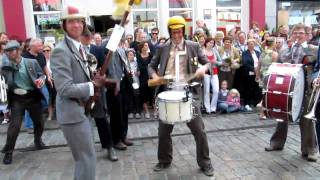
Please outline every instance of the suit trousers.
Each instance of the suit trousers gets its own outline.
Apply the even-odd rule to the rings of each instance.
[[[60,125],[69,147],[70,147],[75,163],[74,180],[95,180],[96,158],[96,154],[94,146],[92,127],[90,120],[85,120],[78,123],[70,124],[60,124]]]
[[[304,118],[301,118],[300,122],[299,123],[301,138],[301,151],[303,154],[316,153],[318,152],[318,146],[316,137],[315,126],[315,122],[312,121]],[[277,125],[276,130],[272,136],[270,142],[270,146],[278,148],[283,148],[286,141],[288,129],[288,123],[286,122],[279,122]]]
[[[207,138],[204,128],[205,128],[201,116],[197,116],[197,117],[191,120],[187,125],[191,131],[194,137],[196,142],[196,146],[197,162],[200,168],[201,167],[205,167],[210,164],[211,164],[211,161],[209,155],[209,150]],[[172,141],[171,134],[174,126],[169,124],[165,124],[160,121],[159,123],[158,134],[159,139],[158,144],[158,157],[159,163],[171,163],[172,161]]]
[[[28,111],[33,122],[34,126],[34,141],[35,143],[39,143],[41,139],[42,133],[43,135],[44,124],[42,116],[41,100],[40,98],[33,95],[29,96],[30,95],[21,96],[17,95],[13,95],[10,108],[11,108],[11,121],[8,126],[6,143],[2,151],[4,153],[12,153],[14,149],[17,138],[20,131],[22,121],[24,117],[25,111]]]
[[[98,132],[98,133],[100,140],[101,145],[103,149],[108,149],[112,147],[113,147],[113,145],[111,131],[110,125],[107,119],[105,118],[95,118],[94,117]]]
[[[126,80],[122,80],[120,83],[120,92],[116,95],[114,94],[114,90],[112,89],[108,89],[107,92],[107,102],[108,110],[110,117],[110,123],[113,143],[116,144],[125,139],[127,135],[128,127],[128,96],[127,89]]]

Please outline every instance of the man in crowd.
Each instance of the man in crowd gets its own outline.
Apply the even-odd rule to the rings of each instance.
[[[149,48],[152,55],[155,54],[156,48],[158,44],[158,40],[159,30],[158,28],[153,28],[151,31],[151,39],[149,40],[148,41]]]
[[[42,117],[41,100],[44,96],[39,89],[43,87],[45,81],[45,77],[42,72],[41,68],[36,60],[27,58],[21,57],[20,50],[20,45],[17,41],[13,40],[7,43],[5,47],[5,51],[6,55],[4,58],[8,58],[3,62],[2,69],[2,74],[5,78],[8,85],[8,97],[9,107],[11,110],[11,121],[8,127],[6,144],[2,150],[2,153],[5,153],[3,160],[4,164],[12,164],[12,155],[18,135],[20,131],[21,124],[26,110],[28,111],[33,121],[34,127],[34,140],[35,148],[39,150],[44,148],[45,146],[41,138],[43,131],[44,123]]]
[[[102,43],[102,38],[100,33],[95,33],[93,37],[94,41],[96,46],[100,46]]]
[[[0,42],[5,43],[6,44],[9,40],[7,34],[4,32],[0,32]]]
[[[243,55],[241,54],[247,50],[246,36],[245,32],[241,32],[238,34],[238,38],[236,39],[238,39],[235,43],[235,47],[239,49],[240,51],[240,55]]]
[[[170,36],[170,41],[158,49],[149,66],[148,70],[151,77],[156,80],[161,76],[169,75],[174,76],[174,58],[177,51],[186,50],[186,55],[181,56],[180,61],[180,67],[179,71],[182,82],[186,81],[185,77],[193,73],[197,77],[203,77],[206,72],[211,69],[206,57],[202,52],[198,43],[192,42],[184,39],[184,36],[186,23],[184,18],[180,16],[172,16],[168,22],[168,28]],[[199,106],[196,107],[196,116],[189,122],[187,124],[191,131],[196,141],[197,161],[203,173],[208,176],[213,176],[214,172],[209,155],[209,149],[206,134],[204,130],[204,123],[203,123]],[[159,123],[158,134],[159,139],[158,144],[158,164],[154,167],[154,171],[160,171],[169,167],[172,161],[172,144],[171,133],[174,126],[169,124],[166,124],[160,121]],[[167,88],[162,86],[157,88],[156,92],[164,91]],[[198,67],[198,63],[205,65],[199,68]],[[160,69],[158,73],[158,65]]]
[[[101,76],[98,72],[93,78],[88,67],[87,56],[84,48],[81,42],[81,36],[86,25],[85,20],[85,14],[82,13],[79,8],[71,6],[66,6],[62,11],[61,17],[63,30],[65,31],[65,37],[57,46],[52,53],[51,62],[52,71],[55,81],[55,85],[57,92],[56,102],[57,120],[61,128],[72,153],[75,163],[74,179],[79,180],[95,180],[96,155],[94,145],[91,122],[87,106],[91,107],[88,103],[89,99],[97,93],[98,88],[103,87],[106,81],[105,76]]]

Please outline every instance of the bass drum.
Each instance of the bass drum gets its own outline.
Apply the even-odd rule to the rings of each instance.
[[[266,76],[264,81],[266,85],[263,91],[263,105],[265,114],[269,118],[278,120],[282,121],[286,121],[297,122],[299,119],[302,112],[302,108],[305,89],[305,77],[303,68],[301,64],[288,64],[272,63],[268,70],[268,75]]]

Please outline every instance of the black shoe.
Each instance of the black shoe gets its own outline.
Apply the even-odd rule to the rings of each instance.
[[[279,147],[278,148],[276,147],[268,146],[270,147],[265,147],[265,151],[269,152],[270,151],[281,151],[284,149]]]
[[[111,149],[108,149],[108,159],[111,161],[118,161],[118,156],[117,158],[116,153],[114,149],[113,148],[109,148]]]
[[[125,144],[120,141],[120,142],[115,145],[114,146],[115,149],[122,150],[126,150],[127,148],[127,146]]]
[[[44,144],[42,140],[38,140],[40,141],[35,141],[34,143],[36,151],[37,150],[46,149],[46,145]]]
[[[133,144],[133,142],[128,140],[127,137],[126,139],[122,141],[126,146],[132,146]]]
[[[213,176],[214,174],[214,169],[211,164],[207,165],[206,167],[202,167],[200,168],[203,173],[207,176]]]
[[[12,163],[12,153],[5,153],[3,160],[3,164],[8,165]]]
[[[157,172],[160,171],[161,171],[170,167],[171,163],[160,163],[156,164],[154,168],[152,169]]]

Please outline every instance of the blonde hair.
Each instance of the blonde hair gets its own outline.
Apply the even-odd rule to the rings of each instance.
[[[255,39],[251,39],[251,38],[247,40],[247,45],[251,42],[253,42],[256,46],[256,40]]]
[[[220,37],[221,38],[223,39],[224,37],[224,33],[221,31],[217,31],[215,35],[215,39]]]
[[[240,94],[238,90],[233,88],[233,90],[232,88],[229,92],[231,95],[231,93],[236,94],[237,97],[240,97]]]

